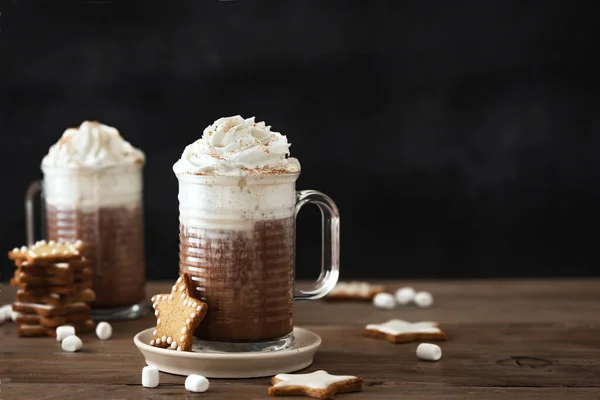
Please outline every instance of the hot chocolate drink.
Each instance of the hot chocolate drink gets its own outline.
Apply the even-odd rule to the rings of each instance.
[[[180,230],[180,264],[181,272],[186,272],[192,276],[199,296],[212,304],[212,309],[205,322],[197,329],[197,335],[205,340],[235,342],[251,342],[277,339],[292,332],[292,319],[294,266],[294,218],[286,218],[276,220],[255,222],[253,228],[248,231],[188,227],[182,224]]]
[[[94,287],[97,301],[92,305],[96,309],[116,308],[132,306],[143,301],[145,296],[145,272],[143,232],[142,185],[142,169],[145,159],[142,152],[134,148],[122,138],[116,129],[94,122],[85,122],[78,128],[68,129],[56,145],[52,146],[42,165],[44,176],[44,195],[46,206],[47,238],[51,240],[83,240],[86,244],[86,255],[91,259],[94,270]]]
[[[263,124],[237,116],[220,119],[206,129],[201,139],[187,147],[174,169],[179,181],[180,221],[180,272],[186,272],[192,277],[196,297],[208,303],[208,313],[196,332],[197,338],[215,342],[264,342],[284,337],[292,332],[292,307],[293,303],[295,219],[296,201],[295,183],[301,167],[296,159],[287,157],[289,145],[286,138]]]
[[[145,270],[143,240],[143,215],[140,207],[106,207],[100,208],[96,211],[86,211],[49,205],[46,210],[47,220],[47,239],[57,241],[64,240],[68,241],[83,240],[86,244],[86,256],[91,259],[95,274],[93,287],[96,293],[96,300],[92,305],[97,308],[105,308],[122,307],[137,303],[143,300],[145,296]]]

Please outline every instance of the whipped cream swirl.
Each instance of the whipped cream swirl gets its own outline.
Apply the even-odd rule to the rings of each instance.
[[[67,129],[57,143],[50,148],[49,152],[42,161],[42,168],[81,168],[100,169],[108,167],[142,164],[145,162],[145,154],[140,150],[135,148],[121,137],[117,129],[94,121],[85,121],[79,127]]]
[[[245,119],[238,115],[218,119],[204,130],[202,138],[186,147],[180,159],[173,167],[175,173],[218,175],[241,175],[271,173],[294,173],[300,171],[300,165],[297,159],[289,157],[289,144],[285,135],[273,131],[263,122],[256,122],[254,117]]]

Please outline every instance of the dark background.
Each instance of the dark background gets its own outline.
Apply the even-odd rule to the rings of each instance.
[[[218,117],[237,114],[265,121],[290,138],[292,154],[300,159],[304,168],[298,187],[322,190],[336,199],[342,215],[342,277],[444,277],[598,275],[598,206],[600,198],[600,88],[598,83],[600,34],[592,2],[452,1],[262,1],[114,2],[45,2],[0,0],[0,168],[3,177],[0,210],[0,248],[9,249],[25,242],[22,198],[28,182],[41,176],[38,164],[66,128],[94,118],[118,128],[127,140],[146,151],[146,234],[149,278],[171,278],[176,274],[178,237],[177,182],[170,168],[186,145],[200,137],[203,129]],[[313,208],[299,217],[298,274],[306,278],[316,276],[319,266],[319,215]],[[2,263],[5,279],[10,262]]]

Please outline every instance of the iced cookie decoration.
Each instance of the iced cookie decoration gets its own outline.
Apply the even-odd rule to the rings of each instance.
[[[368,324],[362,332],[366,336],[382,339],[385,339],[393,343],[404,343],[419,340],[445,341],[447,338],[446,334],[438,327],[438,322],[426,321],[413,323],[397,319],[393,319],[382,324]]]
[[[279,374],[271,379],[272,386],[268,389],[268,394],[272,396],[287,396],[302,395],[319,399],[332,399],[336,393],[345,393],[361,391],[363,386],[363,379],[355,376],[332,375],[325,371],[321,370],[315,372],[306,374]]]
[[[22,262],[26,261],[30,263],[65,261],[69,261],[80,258],[81,254],[84,249],[83,241],[78,241],[71,243],[69,242],[39,241],[30,247],[24,246],[20,248],[16,248],[9,252],[9,258],[18,262]]]
[[[190,279],[188,275],[184,273],[178,279],[172,289],[171,294],[158,294],[152,297],[153,306],[157,320],[156,325],[150,345],[163,348],[167,348],[179,351],[190,351],[192,346],[194,332],[204,317],[208,308],[207,304],[198,300],[192,296]]]
[[[327,300],[361,300],[368,301],[373,299],[376,294],[384,292],[384,287],[381,285],[373,285],[366,282],[350,281],[352,282],[338,282],[334,289],[324,298]]]
[[[79,240],[75,242],[63,242],[47,241],[42,240],[37,242],[33,245],[28,247],[24,246],[20,248],[16,248],[9,252],[9,258],[18,261],[25,261],[32,263],[44,261],[47,262],[62,260],[68,261],[79,258],[84,248],[83,242]]]

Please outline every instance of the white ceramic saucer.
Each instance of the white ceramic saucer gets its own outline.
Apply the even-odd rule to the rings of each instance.
[[[288,373],[298,371],[311,365],[315,354],[321,343],[320,336],[306,329],[295,327],[294,331],[295,343],[288,349],[270,352],[218,353],[196,352],[181,352],[155,347],[148,344],[151,340],[154,328],[150,328],[140,332],[134,337],[134,342],[145,358],[147,365],[155,367],[163,372],[179,375],[199,374],[209,378],[250,378],[270,376],[280,373]]]

